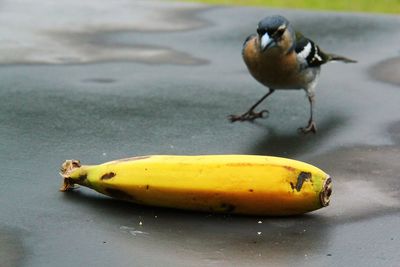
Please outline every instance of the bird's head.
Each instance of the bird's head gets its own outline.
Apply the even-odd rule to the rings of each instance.
[[[278,47],[282,49],[289,49],[289,48],[293,42],[293,31],[290,25],[288,20],[282,16],[278,15],[273,15],[275,16],[270,16],[266,17],[259,22],[257,30],[259,40],[260,51],[264,52],[275,47]]]

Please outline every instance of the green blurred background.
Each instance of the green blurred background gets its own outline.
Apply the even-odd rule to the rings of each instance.
[[[246,5],[263,6],[286,8],[296,8],[305,9],[324,10],[340,11],[363,12],[385,13],[400,14],[400,0],[334,0],[330,1],[322,0],[185,0],[192,2],[200,2],[212,4]]]

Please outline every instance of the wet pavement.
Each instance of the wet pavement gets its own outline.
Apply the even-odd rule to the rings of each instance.
[[[0,157],[3,170],[0,181],[0,266],[325,266],[397,266],[400,261],[400,164],[400,112],[399,69],[400,17],[394,16],[297,11],[243,7],[219,7],[165,2],[120,0],[111,2],[45,1],[3,1],[0,6],[0,28],[2,39],[0,43]],[[61,182],[57,169],[65,159],[80,159],[84,164],[97,163],[136,155],[159,154],[209,154],[242,153],[284,156],[309,162],[328,172],[334,179],[334,193],[330,207],[302,216],[277,218],[218,215],[139,206],[111,199],[84,188],[67,195],[57,192]],[[276,92],[264,105],[270,112],[269,118],[252,123],[229,123],[226,115],[242,112],[265,93],[265,89],[250,77],[241,58],[241,45],[246,36],[253,32],[260,17],[278,13],[284,15],[325,50],[357,59],[357,64],[331,64],[324,66],[317,90],[316,116],[319,132],[315,135],[298,135],[297,128],[307,123],[308,104],[303,91]]]

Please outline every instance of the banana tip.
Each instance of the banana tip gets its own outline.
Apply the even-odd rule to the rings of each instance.
[[[60,170],[60,174],[64,179],[63,178],[63,183],[60,188],[59,190],[63,192],[72,190],[75,188],[73,180],[70,177],[70,173],[77,168],[81,167],[80,161],[78,160],[66,160],[61,166]]]
[[[320,201],[322,206],[324,207],[328,206],[330,202],[330,198],[332,193],[332,180],[329,174],[324,183],[323,188],[320,194]]]

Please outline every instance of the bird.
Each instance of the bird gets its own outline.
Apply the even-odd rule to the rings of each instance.
[[[258,112],[254,111],[258,105],[277,90],[296,89],[304,89],[308,98],[310,109],[310,116],[307,126],[298,129],[304,133],[316,133],[317,129],[314,118],[315,94],[315,90],[320,73],[321,65],[333,61],[340,61],[346,63],[355,63],[358,61],[342,56],[324,52],[316,43],[299,32],[294,30],[290,22],[284,17],[280,15],[273,15],[263,18],[258,24],[256,33],[249,35],[245,40],[242,47],[242,57],[251,75],[260,83],[268,88],[268,92],[244,113],[240,115],[229,115],[230,122],[241,121],[249,121],[253,122],[255,119],[265,117],[269,115],[269,111],[265,109]]]

